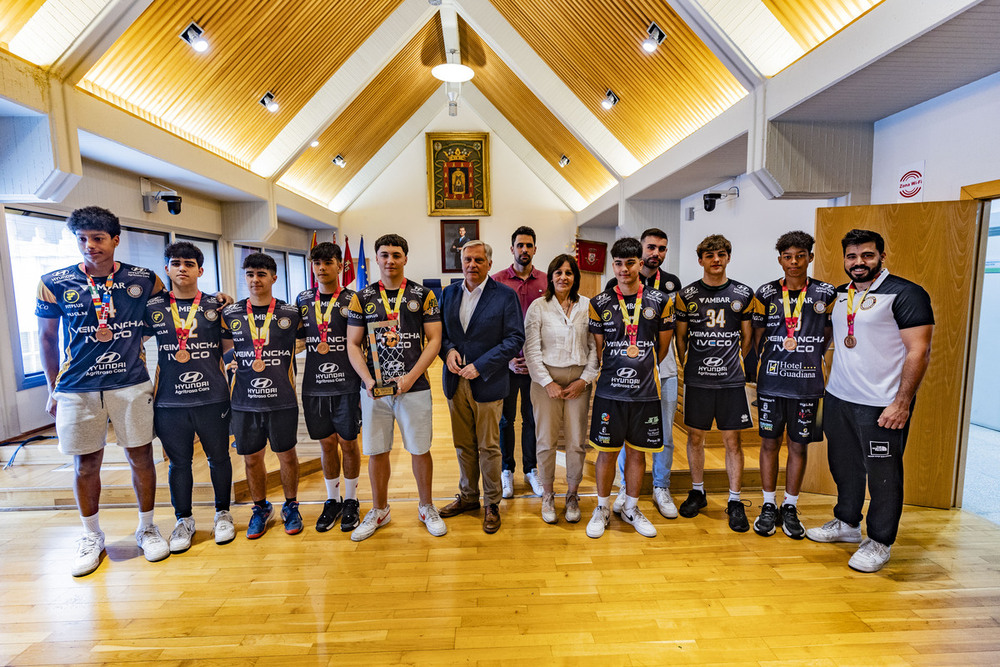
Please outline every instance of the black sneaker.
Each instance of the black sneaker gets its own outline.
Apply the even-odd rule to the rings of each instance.
[[[343,503],[338,499],[327,499],[324,504],[322,513],[317,520],[316,527],[316,532],[326,532],[334,525],[341,514],[343,507]]]
[[[799,540],[805,538],[805,530],[798,518],[796,505],[785,504],[780,507],[779,514],[781,519],[783,532],[793,539]]]
[[[753,525],[754,532],[761,536],[767,537],[773,535],[775,531],[775,526],[778,519],[778,511],[776,507],[773,503],[765,502],[762,507],[759,515]]]
[[[341,519],[341,532],[351,532],[359,525],[360,521],[359,513],[360,509],[359,501],[356,499],[349,498],[343,501],[343,507]]]
[[[692,518],[698,515],[700,509],[707,506],[707,500],[704,492],[692,489],[689,493],[688,498],[680,505],[679,510],[680,515],[686,518]]]
[[[749,531],[749,523],[745,511],[744,501],[740,500],[729,500],[726,511],[729,516],[729,526],[733,531],[742,533]],[[747,507],[751,501],[745,501]]]

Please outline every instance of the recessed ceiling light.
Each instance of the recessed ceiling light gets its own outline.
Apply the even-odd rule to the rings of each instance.
[[[274,113],[279,110],[279,106],[275,99],[274,94],[269,91],[260,99],[260,104],[266,108],[270,112]]]
[[[208,50],[209,46],[208,42],[203,36],[203,29],[194,22],[191,22],[180,35],[180,38],[189,44],[197,52],[202,53]]]
[[[310,146],[314,148],[319,146],[319,141],[317,140],[313,140],[310,144]]]
[[[647,30],[648,37],[642,42],[642,46],[645,51],[652,54],[656,49],[658,45],[664,41],[666,36],[662,29],[655,23],[650,23],[650,24]]]
[[[332,161],[333,164],[341,168],[346,168],[346,162],[342,155],[338,154]]]
[[[565,167],[570,163],[570,158],[565,155],[562,155],[559,161],[559,166],[564,168]]]
[[[431,71],[433,77],[445,82],[458,83],[465,82],[471,80],[474,75],[474,71],[469,67],[456,63],[446,63],[434,67]]]
[[[604,109],[609,110],[619,102],[619,98],[611,89],[607,89],[605,99],[600,103]]]

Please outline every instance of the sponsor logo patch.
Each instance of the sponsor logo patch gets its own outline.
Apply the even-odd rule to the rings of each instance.
[[[278,321],[279,328],[283,329],[287,329],[291,326],[291,322],[290,318],[286,317],[281,317]]]
[[[97,364],[111,364],[116,362],[120,360],[121,356],[115,352],[106,352],[94,358]]]
[[[619,368],[616,373],[617,377],[622,378],[629,379],[637,377],[637,371],[632,368]]]
[[[155,311],[152,315],[151,319],[154,324],[159,324],[164,320],[164,316],[163,312],[159,311]]]
[[[741,312],[743,308],[743,304],[740,300],[735,300],[731,302],[731,307],[734,312]]]
[[[270,387],[272,384],[272,380],[269,378],[255,378],[250,381],[250,386],[255,389],[264,389]]]
[[[886,458],[890,457],[889,446],[889,441],[869,441],[869,458]]]
[[[332,374],[339,370],[339,366],[335,363],[331,362],[321,364],[318,368],[319,372],[323,374]]]
[[[420,306],[419,302],[411,299],[407,302],[406,306],[409,311],[413,312],[417,312]]]
[[[211,322],[217,321],[219,315],[216,310],[205,310],[204,315],[205,319]]]
[[[63,295],[63,298],[66,303],[76,303],[79,299],[79,293],[75,290],[70,289],[65,291]]]
[[[192,371],[181,373],[178,379],[181,383],[186,384],[193,384],[198,382],[202,380],[203,376],[202,372]]]
[[[823,314],[826,310],[826,304],[821,301],[816,301],[813,306],[814,312],[818,314]]]
[[[366,304],[365,309],[366,314],[374,314],[376,309],[376,305],[374,303],[370,302]]]
[[[138,285],[130,285],[126,291],[129,296],[133,298],[137,298],[141,296],[143,292],[142,287]]]

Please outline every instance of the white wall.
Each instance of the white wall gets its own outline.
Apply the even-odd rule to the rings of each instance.
[[[921,160],[925,161],[924,201],[959,200],[961,186],[1000,179],[1000,73],[996,73],[921,104],[875,122],[872,192],[872,204],[896,203],[900,167]]]
[[[360,235],[364,234],[370,273],[377,270],[372,260],[374,240],[383,233],[400,233],[409,243],[409,257],[406,272],[412,279],[443,278],[445,284],[459,273],[441,274],[440,223],[443,218],[427,216],[427,194],[425,137],[421,132],[356,201],[341,214],[338,240],[342,243],[345,236],[350,238],[352,256],[357,258]],[[563,252],[572,252],[575,236],[575,214],[494,134],[490,134],[492,205],[492,215],[479,217],[480,237],[494,248],[494,272],[511,264],[510,235],[518,225],[528,225],[536,231],[538,248],[535,265],[544,271],[552,257]],[[426,127],[424,131],[489,131],[487,125],[468,108],[460,106],[458,117],[449,117],[445,109]]]
[[[697,262],[696,247],[709,234],[723,234],[733,245],[732,259],[727,272],[730,278],[750,285],[753,289],[781,275],[774,246],[778,237],[789,231],[800,230],[815,235],[815,209],[834,205],[835,200],[767,200],[749,178],[743,176],[719,184],[710,190],[724,190],[735,184],[740,188],[740,197],[718,201],[714,211],[706,212],[703,207],[703,195],[707,190],[681,200],[679,277],[686,284],[701,278],[703,271]],[[689,207],[695,207],[694,221],[684,221],[684,214]]]

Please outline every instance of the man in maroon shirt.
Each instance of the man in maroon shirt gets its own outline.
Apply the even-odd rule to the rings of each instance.
[[[502,496],[510,499],[513,495],[513,475],[515,467],[514,450],[514,424],[518,393],[521,397],[522,438],[522,464],[526,482],[530,485],[534,494],[542,496],[543,488],[537,476],[535,426],[530,396],[531,379],[521,350],[509,363],[509,374],[510,390],[503,403],[500,425],[500,445],[502,452]],[[536,235],[532,227],[520,226],[513,232],[511,250],[514,260],[511,266],[494,274],[492,279],[511,288],[517,293],[523,317],[532,301],[541,296],[547,286],[547,278],[545,272],[535,269],[532,263],[536,250]]]

